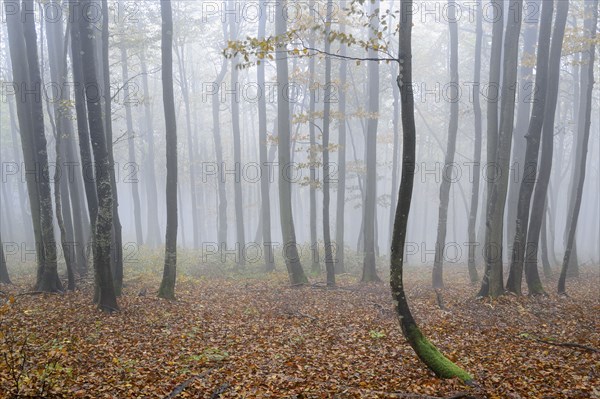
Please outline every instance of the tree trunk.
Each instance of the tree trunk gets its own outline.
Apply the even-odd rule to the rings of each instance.
[[[126,117],[128,152],[129,161],[131,165],[137,166],[135,150],[135,134],[130,103],[131,102],[129,88],[128,64],[127,51],[124,42],[120,47],[121,57],[122,75],[123,85],[124,105]],[[133,204],[134,216],[134,223],[136,235],[136,240],[138,245],[143,245],[144,243],[141,219],[141,208],[138,181],[130,181]]]
[[[188,79],[185,65],[184,50],[184,42],[175,48],[178,62],[180,86],[185,110],[187,139],[189,170],[190,188],[189,186],[190,193],[193,245],[193,249],[199,249],[200,245],[198,208],[198,204],[196,195],[195,160],[194,142],[192,134],[190,102],[189,98]]]
[[[391,249],[390,280],[391,293],[402,331],[404,335],[420,359],[438,376],[442,378],[452,378],[457,377],[464,381],[471,381],[472,377],[441,354],[438,350],[421,332],[414,319],[410,310],[404,289],[403,278],[404,249],[414,181],[416,132],[414,114],[414,101],[412,89],[412,52],[411,48],[412,18],[412,0],[401,0],[399,51],[398,58],[401,71],[397,81],[401,96],[403,143],[403,159],[399,199],[395,217]]]
[[[314,122],[316,113],[316,90],[319,85],[315,80],[315,57],[310,57],[309,62],[309,111],[308,115],[309,127],[309,196],[310,218],[310,237],[311,259],[311,272],[317,274],[321,272],[317,233],[317,207],[316,192],[318,184],[316,176],[318,146],[316,140],[316,126]],[[311,14],[311,18],[316,18],[315,1],[311,0],[309,3],[309,7]],[[309,47],[315,47],[315,35],[313,30],[309,37]]]
[[[336,239],[335,244],[336,250],[335,263],[335,272],[341,274],[345,272],[345,222],[344,224],[346,193],[346,151],[347,147],[346,126],[346,94],[347,72],[347,62],[341,61],[339,68],[339,97],[338,110],[340,117],[338,131],[338,172],[336,219]],[[340,56],[345,56],[347,52],[346,46],[342,43],[340,50]],[[346,4],[346,0],[340,0],[340,8],[345,10]],[[345,33],[345,24],[341,24],[340,33]]]
[[[323,211],[323,236],[325,251],[326,279],[328,287],[335,287],[335,272],[330,227],[330,213],[329,209],[330,203],[330,166],[329,147],[331,102],[331,57],[327,56],[325,60],[325,84],[324,103],[323,126]],[[325,52],[329,55],[331,48],[331,42],[329,38],[331,31],[331,16],[333,12],[333,7],[332,0],[328,0],[327,3],[325,34]]]
[[[154,141],[154,132],[148,82],[148,74],[145,57],[145,51],[142,49],[139,54],[142,78],[142,86],[144,98],[144,119],[145,135],[147,146],[146,160],[145,164],[146,180],[147,218],[147,229],[146,244],[154,248],[161,244],[162,240],[160,233],[160,225],[158,219],[159,212],[157,212],[158,208],[155,168]]]
[[[118,197],[113,147],[112,116],[112,103],[110,83],[109,54],[109,21],[108,0],[102,0],[102,59],[102,69],[104,96],[104,125],[109,163],[110,180],[112,200],[112,240],[113,244],[112,259],[114,267],[114,278],[115,282],[114,286],[117,296],[121,294],[123,279],[123,259],[122,228],[118,211]]]
[[[476,249],[475,245],[477,240],[476,227],[479,199],[481,168],[482,132],[482,113],[480,100],[481,68],[481,60],[483,33],[483,17],[482,0],[477,0],[476,42],[475,47],[474,78],[474,85],[472,91],[473,98],[474,126],[473,183],[472,185],[471,202],[469,211],[468,230],[468,239],[469,243],[468,254],[468,270],[471,284],[476,284],[479,279],[476,266]]]
[[[12,284],[8,273],[7,264],[4,251],[4,247],[3,242],[0,234],[0,283],[5,284]]]
[[[484,295],[496,297],[504,293],[503,278],[503,225],[508,183],[508,178],[513,130],[518,60],[518,45],[522,19],[522,0],[510,0],[508,20],[504,48],[502,97],[501,106],[501,116],[497,144],[497,150],[494,157],[495,161],[491,189],[488,196],[488,212],[485,244],[487,271],[481,291],[485,291]]]
[[[278,55],[276,61],[278,96],[277,106],[278,112],[278,126],[279,138],[278,142],[280,219],[283,239],[285,261],[289,276],[290,282],[293,286],[304,284],[308,282],[302,267],[297,248],[291,201],[291,183],[288,169],[292,166],[290,162],[290,109],[288,89],[289,77],[286,43],[279,42],[276,48]],[[281,1],[276,4],[276,19],[275,23],[277,36],[285,35],[287,31],[287,22],[284,16],[284,10],[287,5],[287,1]]]
[[[447,230],[449,197],[454,167],[454,160],[456,149],[456,143],[458,131],[459,105],[458,84],[459,86],[458,65],[458,29],[456,15],[456,5],[455,0],[448,0],[448,21],[450,36],[450,82],[452,95],[450,101],[450,119],[448,129],[448,139],[439,197],[440,198],[437,235],[434,263],[432,277],[432,284],[433,288],[444,288],[443,275],[443,261]]]
[[[490,210],[489,206],[493,183],[494,175],[488,172],[493,171],[490,167],[494,165],[498,141],[498,106],[500,98],[500,84],[502,64],[502,52],[504,20],[504,6],[505,0],[491,0],[492,7],[494,12],[493,17],[492,39],[490,61],[489,84],[490,90],[487,94],[487,130],[486,169],[487,173],[485,193],[486,203],[484,216],[482,224],[485,218],[485,232],[486,240],[491,227],[488,215]],[[491,275],[490,264],[487,260],[487,255],[488,249],[485,245],[483,251],[484,255],[485,267],[480,290],[477,296],[487,296],[489,293],[489,288]]]
[[[266,99],[264,91],[266,86],[265,77],[265,66],[263,61],[257,65],[257,81],[258,87],[263,89],[263,95],[261,95],[258,101],[259,137],[259,148],[261,171],[260,193],[261,201],[261,213],[260,226],[262,230],[262,238],[264,251],[265,271],[270,272],[275,270],[275,266],[273,254],[271,231],[271,217],[269,183],[268,173],[270,172],[267,166],[267,147],[268,143],[267,132],[267,122]],[[258,40],[263,40],[266,36],[266,25],[267,21],[266,14],[262,13],[259,21],[258,36]],[[261,8],[263,11],[266,7],[266,0],[261,0]]]
[[[379,64],[376,62],[370,62],[368,66],[368,111],[370,115],[367,121],[367,134],[365,138],[366,179],[366,188],[365,203],[363,215],[364,235],[364,251],[363,268],[361,282],[381,281],[376,272],[375,235],[375,224],[377,201],[377,140],[378,118],[372,115],[379,113]],[[379,13],[380,1],[376,0],[371,4],[370,13],[370,38],[375,39],[376,33],[379,29]],[[375,50],[369,49],[369,57],[376,58],[378,53]]]
[[[99,96],[86,90],[89,129],[95,164],[95,180],[98,199],[98,209],[95,223],[94,254],[94,265],[96,276],[96,301],[100,309],[109,312],[118,310],[115,287],[111,269],[111,252],[113,217],[113,197],[111,179],[111,165],[108,148],[109,148],[108,137],[105,133],[103,123],[102,110]],[[90,0],[82,0],[77,11],[81,43],[81,51],[80,55],[83,66],[83,74],[85,87],[98,87],[94,34],[95,29],[90,22],[92,17],[88,14],[90,9]]]
[[[241,150],[240,113],[239,97],[235,93],[231,98],[232,130],[233,135],[234,161],[235,178],[234,183],[234,196],[236,220],[236,247],[238,261],[237,262],[239,268],[244,268],[246,263],[245,261],[244,250],[246,244],[245,237],[243,211],[243,203],[242,180],[241,171],[242,167]],[[239,71],[237,67],[238,58],[232,58],[231,83],[231,89],[238,94],[239,77],[238,79]],[[235,18],[230,18],[229,23],[230,34],[231,40],[237,40],[238,36],[238,27]],[[229,3],[233,9],[234,0],[230,0]]]
[[[223,246],[227,246],[227,198],[225,181],[223,177],[222,173],[217,172],[218,200],[218,214],[217,218],[218,232],[218,245]],[[223,159],[223,151],[221,142],[220,121],[220,98],[218,90],[212,97],[213,134],[215,149],[215,153],[217,164],[217,170],[221,171],[224,166]],[[224,78],[227,71],[227,60],[223,59],[220,71],[214,83],[220,91],[220,86]]]
[[[506,289],[510,292],[521,295],[523,268],[531,200],[537,175],[540,141],[544,117],[548,79],[548,67],[554,1],[544,1],[542,6],[537,54],[534,102],[528,130],[526,137],[527,143],[524,162],[522,181],[519,192],[515,230],[509,274]]]
[[[550,181],[553,158],[554,125],[559,91],[560,69],[561,54],[566,22],[569,6],[569,1],[559,1],[557,5],[556,19],[552,39],[549,62],[548,80],[549,84],[546,96],[546,108],[544,115],[542,134],[542,151],[537,179],[535,186],[529,221],[525,254],[525,274],[529,295],[539,295],[545,293],[539,276],[537,260],[540,234],[544,218],[545,209],[549,204],[551,198],[548,194],[548,188]]]
[[[527,143],[526,138],[528,130],[530,119],[532,100],[536,92],[536,87],[534,83],[534,66],[533,59],[536,55],[536,43],[538,36],[538,32],[537,28],[539,16],[537,16],[534,21],[524,21],[525,25],[523,31],[523,47],[519,69],[518,103],[516,113],[516,118],[514,134],[514,145],[512,149],[512,153],[510,173],[506,217],[506,234],[509,244],[512,244],[511,240],[515,237],[516,229],[517,212],[520,187],[524,173],[524,166],[526,165],[525,154]],[[538,12],[540,4],[537,2],[528,2],[533,7],[537,7]]]
[[[36,174],[39,198],[41,233],[44,256],[44,262],[42,271],[38,273],[38,279],[36,283],[36,290],[50,292],[62,291],[62,284],[58,276],[57,265],[57,253],[53,221],[54,216],[48,164],[47,145],[44,128],[43,107],[41,101],[30,101],[29,107],[34,148],[35,168],[40,172]],[[32,16],[34,11],[34,0],[24,0],[22,4],[23,8],[23,31],[25,42],[27,58],[29,65],[29,86],[39,91],[40,99],[42,94],[40,69],[38,60],[36,28],[34,18],[27,18],[26,14]],[[17,67],[22,69],[22,64]]]
[[[591,123],[592,97],[594,79],[595,43],[593,39],[596,35],[597,28],[598,8],[598,0],[586,0],[585,5],[584,36],[589,39],[589,46],[588,50],[582,54],[581,87],[581,94],[578,121],[578,133],[581,151],[579,155],[577,167],[578,171],[578,178],[572,210],[568,220],[568,233],[567,242],[560,276],[558,284],[558,294],[566,294],[566,280],[570,259],[573,249],[575,237],[581,205],[586,172],[586,163]]]
[[[162,32],[161,38],[162,72],[163,103],[164,107],[166,138],[167,173],[166,192],[167,214],[167,224],[165,242],[165,257],[163,275],[158,294],[159,298],[174,299],[175,295],[177,248],[177,151],[177,133],[173,81],[172,55],[173,51],[173,24],[171,4],[171,0],[161,0],[161,10]]]

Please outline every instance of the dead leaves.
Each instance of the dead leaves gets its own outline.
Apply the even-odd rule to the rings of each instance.
[[[19,343],[28,335],[28,379],[22,379],[22,392],[35,392],[45,372],[55,395],[66,397],[101,397],[112,398],[169,397],[179,386],[178,398],[324,398],[449,397],[466,389],[459,381],[443,381],[436,378],[420,363],[401,335],[392,307],[387,285],[356,286],[352,276],[342,276],[340,284],[348,289],[327,290],[287,287],[285,276],[277,274],[264,279],[185,279],[178,286],[178,302],[158,300],[150,289],[145,296],[137,296],[141,288],[157,286],[157,281],[129,281],[120,302],[123,311],[110,316],[99,313],[91,302],[89,289],[63,295],[19,295],[15,288],[0,309],[2,351],[6,351],[6,333]],[[435,292],[429,289],[429,274],[409,271],[407,278],[408,296],[417,318],[427,336],[450,358],[468,369],[482,386],[464,394],[482,398],[600,398],[597,388],[600,374],[600,361],[596,353],[575,347],[562,347],[525,339],[520,334],[526,334],[600,348],[600,300],[595,294],[595,277],[571,282],[574,294],[572,298],[520,298],[508,296],[495,301],[477,300],[465,274],[447,276],[448,288],[442,292],[446,312],[439,308]],[[12,388],[6,364],[0,360],[0,392],[10,394]],[[52,366],[39,368],[32,365],[48,364]]]

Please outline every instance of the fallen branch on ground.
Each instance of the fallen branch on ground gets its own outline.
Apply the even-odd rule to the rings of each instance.
[[[215,369],[211,368],[199,374],[193,376],[189,378],[175,387],[171,393],[164,397],[164,399],[170,399],[174,398],[184,391],[184,390],[196,380],[202,378],[206,376],[212,371]]]
[[[543,343],[554,346],[559,346],[564,347],[575,348],[593,352],[600,353],[599,349],[589,346],[581,344],[568,342],[556,342],[551,340],[543,339],[534,336],[529,334],[520,334],[520,337],[525,339],[529,338],[537,342]]]

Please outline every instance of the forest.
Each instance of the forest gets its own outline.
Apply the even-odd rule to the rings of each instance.
[[[598,0],[0,0],[0,398],[376,398],[441,399],[600,398],[600,120]]]

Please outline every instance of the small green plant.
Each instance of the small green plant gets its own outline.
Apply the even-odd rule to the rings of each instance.
[[[384,332],[376,330],[371,330],[369,331],[369,335],[372,339],[377,340],[379,340],[385,338],[386,336],[386,334]]]

